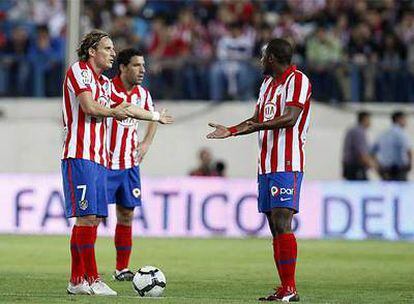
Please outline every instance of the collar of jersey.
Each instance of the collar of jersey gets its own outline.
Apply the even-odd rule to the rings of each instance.
[[[118,75],[114,77],[112,81],[114,85],[117,89],[118,92],[122,92],[126,94],[126,95],[131,95],[135,93],[137,90],[137,86],[134,86],[130,93],[128,94],[128,93],[125,88],[119,75]]]
[[[280,84],[284,83],[284,82],[290,74],[296,71],[296,67],[295,65],[291,65],[285,70],[281,76],[275,79],[274,84],[276,86],[280,85]]]

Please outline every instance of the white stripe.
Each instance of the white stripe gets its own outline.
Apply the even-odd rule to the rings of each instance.
[[[283,102],[284,105],[286,103],[286,101],[290,101],[293,99],[294,91],[295,76],[295,73],[292,73],[286,80],[285,84],[284,85],[284,91],[286,91],[287,92],[285,101],[284,99]],[[289,85],[289,86],[286,85],[290,84]]]
[[[298,129],[300,120],[302,116],[303,112],[302,112],[299,117],[297,121],[297,122],[293,128],[292,137],[293,135],[292,142],[292,171],[299,171],[300,169],[300,155],[299,148],[300,150],[299,140],[298,135],[299,137],[299,131]]]
[[[285,154],[286,134],[286,129],[280,129],[278,141],[278,148],[277,163],[277,167],[276,171],[285,171]]]
[[[302,80],[300,93],[299,98],[299,102],[304,105],[307,99],[308,92],[309,86],[309,79],[302,73],[301,72],[302,76]]]
[[[83,153],[82,157],[86,159],[90,159],[90,147],[91,143],[90,141],[91,137],[91,133],[90,130],[91,126],[90,122],[91,120],[91,116],[85,114],[84,136],[83,139],[84,146],[83,147]]]
[[[265,162],[265,172],[267,173],[271,171],[271,152],[273,145],[273,131],[269,130],[268,129],[267,138],[267,150]]]

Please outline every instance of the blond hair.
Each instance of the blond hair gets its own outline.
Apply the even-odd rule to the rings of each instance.
[[[79,48],[78,47],[77,52],[79,60],[83,61],[87,61],[89,58],[89,49],[92,48],[96,48],[101,40],[106,37],[110,38],[109,34],[103,31],[99,30],[94,30],[82,37]]]

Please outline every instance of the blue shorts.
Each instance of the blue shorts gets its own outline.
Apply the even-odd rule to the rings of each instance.
[[[77,159],[69,158],[61,161],[61,168],[62,172],[65,201],[65,214],[67,218],[74,217],[80,217],[88,215],[95,215],[99,217],[108,217],[107,194],[107,169],[103,166],[92,161],[84,159]]]
[[[133,208],[141,205],[141,191],[140,170],[138,166],[136,166],[131,168],[122,170],[108,170],[108,186],[107,190],[108,194],[108,202],[118,204],[126,208]]]
[[[258,190],[259,194],[258,201],[258,208],[259,212],[263,213],[271,211],[274,208],[288,208],[294,210],[295,214],[299,212],[299,202],[301,185],[303,176],[303,172],[276,172],[274,173],[262,174],[258,176]]]

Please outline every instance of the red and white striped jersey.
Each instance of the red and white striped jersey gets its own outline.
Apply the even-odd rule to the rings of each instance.
[[[292,127],[268,130],[261,130],[258,135],[259,139],[259,148],[258,173],[263,174],[275,172],[303,171],[305,159],[304,146],[306,140],[306,136],[310,121],[310,107],[311,85],[306,75],[297,70],[295,66],[290,66],[278,80],[269,77],[264,80],[260,89],[259,98],[256,106],[259,116],[259,122],[263,122],[268,121],[283,114],[287,106],[294,106],[302,108],[302,110],[295,125]]]
[[[136,150],[138,146],[138,137],[137,130],[138,120],[132,118],[128,118],[122,121],[118,121],[112,118],[107,118],[107,124],[109,155],[109,163],[108,167],[115,170],[122,169],[127,169],[132,167],[138,165],[136,157]],[[149,111],[154,111],[154,108],[151,95],[148,90],[139,85],[135,86],[129,94],[123,86],[122,80],[117,76],[112,79],[112,90],[111,99],[114,105],[123,102],[131,103]]]
[[[87,115],[82,110],[78,97],[80,93],[87,91],[91,92],[93,100],[103,105],[109,107],[110,103],[110,80],[103,75],[98,76],[87,62],[80,61],[73,64],[66,73],[63,89],[63,122],[65,134],[62,159],[73,158],[79,158],[93,161],[104,166],[107,166],[106,129],[105,118],[100,118]]]

